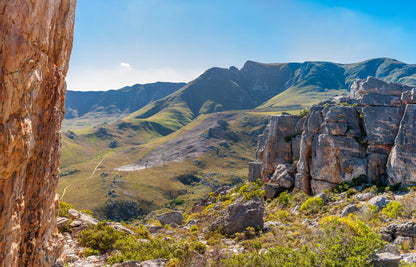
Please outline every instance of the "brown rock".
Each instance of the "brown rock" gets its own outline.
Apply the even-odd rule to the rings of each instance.
[[[0,4],[0,41],[0,162],[0,266],[52,266],[61,252],[61,244],[57,229],[57,220],[58,201],[55,192],[59,176],[60,140],[60,127],[64,112],[65,78],[71,51],[76,0],[35,1],[23,0],[2,0]]]

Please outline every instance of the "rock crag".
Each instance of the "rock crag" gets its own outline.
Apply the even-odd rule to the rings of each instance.
[[[342,182],[352,182],[356,177],[375,183],[412,185],[416,183],[416,113],[416,107],[415,88],[395,83],[385,82],[372,77],[365,79],[358,79],[352,84],[349,96],[341,96],[312,107],[306,118],[285,114],[271,117],[270,123],[262,135],[258,138],[257,160],[249,164],[249,180],[261,179],[266,183],[266,196],[271,197],[286,189],[297,188],[309,193],[319,193],[326,189],[332,189]]]
[[[76,0],[35,1],[23,0],[5,0],[0,2],[0,101],[0,245],[0,266],[52,266],[61,252],[61,244],[56,225],[58,203],[55,192],[59,175],[58,169],[61,145],[60,138],[60,129],[64,111],[65,81],[72,45]]]

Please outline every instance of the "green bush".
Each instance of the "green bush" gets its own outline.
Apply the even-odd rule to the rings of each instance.
[[[383,208],[382,213],[383,214],[390,218],[396,218],[404,215],[404,209],[400,202],[394,201],[392,201],[387,204],[385,208]]]
[[[324,205],[324,204],[323,200],[319,197],[312,197],[305,201],[306,202],[302,204],[299,210],[301,212],[307,214],[315,214],[319,212],[322,208]]]
[[[75,209],[75,207],[71,204],[64,202],[59,202],[59,216],[62,217],[68,217],[68,210],[71,209]]]
[[[91,248],[97,250],[101,253],[105,253],[109,251],[114,250],[116,242],[126,237],[127,235],[126,233],[118,231],[107,225],[100,223],[93,227],[89,228],[81,232],[79,240],[81,244]]]
[[[370,266],[368,259],[376,250],[382,248],[384,244],[380,236],[371,231],[369,227],[362,222],[351,217],[345,218],[331,216],[323,219],[320,224],[321,228],[319,232],[311,236],[311,240],[308,244],[297,249],[280,247],[275,247],[271,248],[265,253],[258,253],[258,251],[253,251],[233,256],[222,261],[221,264],[225,266],[265,266],[263,267],[275,266]]]
[[[310,112],[310,108],[306,108],[302,110],[299,115],[302,117],[306,118],[309,114]]]
[[[290,200],[289,194],[285,191],[281,193],[280,193],[276,200],[277,200],[278,203],[283,204],[289,204]]]
[[[134,231],[139,239],[150,239],[151,237],[150,233],[149,233],[148,229],[147,229],[141,224],[139,224],[134,230]]]

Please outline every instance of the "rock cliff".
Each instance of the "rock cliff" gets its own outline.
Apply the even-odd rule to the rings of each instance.
[[[59,255],[61,246],[56,225],[58,204],[55,191],[59,176],[60,136],[60,127],[64,112],[65,81],[72,44],[76,0],[35,1],[23,0],[2,0],[0,7],[0,146],[0,266],[52,266]]]
[[[357,79],[351,86],[350,95],[337,97],[333,100],[311,107],[310,112],[306,118],[287,114],[272,117],[268,126],[263,134],[259,136],[256,162],[249,163],[249,180],[255,180],[260,178],[268,182],[266,186],[266,196],[271,197],[285,189],[298,188],[308,193],[319,193],[326,189],[332,189],[343,181],[351,182],[357,177],[371,182],[393,185],[399,183],[406,185],[416,184],[416,107],[415,88],[399,84],[385,82],[372,77],[366,79]]]

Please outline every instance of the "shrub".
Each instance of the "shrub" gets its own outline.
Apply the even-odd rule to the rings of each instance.
[[[99,251],[95,249],[91,248],[87,248],[87,249],[83,251],[82,255],[85,257],[96,255],[100,254],[99,253]]]
[[[383,246],[383,242],[380,236],[371,231],[369,227],[362,222],[351,217],[345,218],[330,216],[321,220],[321,228],[318,234],[312,235],[312,240],[306,245],[302,246],[297,249],[280,247],[276,247],[270,248],[266,253],[258,253],[258,251],[253,251],[233,256],[229,258],[222,260],[222,264],[226,266],[369,266],[368,257]]]
[[[89,228],[81,232],[79,240],[81,244],[91,248],[100,252],[100,253],[104,253],[115,249],[115,245],[117,241],[123,238],[127,235],[123,232],[119,232],[111,227],[100,223],[93,227]]]
[[[289,217],[290,213],[289,215],[289,212],[285,211],[278,211],[277,214],[277,218],[283,222],[286,222]]]
[[[71,209],[75,209],[75,207],[71,204],[64,202],[59,202],[59,216],[62,217],[68,217],[68,210]]]
[[[192,232],[198,231],[199,230],[198,226],[194,224],[194,225],[191,226],[189,230]]]
[[[313,197],[306,200],[306,202],[302,204],[299,210],[301,212],[307,214],[315,214],[319,212],[324,205],[324,204],[323,200],[319,197]]]
[[[200,254],[204,254],[206,250],[206,245],[204,243],[197,241],[195,242],[193,242],[191,246],[191,249],[200,253]]]
[[[365,266],[369,265],[368,260],[368,255],[372,255],[377,249],[381,249],[384,245],[384,243],[381,239],[380,235],[375,234],[366,224],[350,215],[348,218],[341,218],[334,216],[329,216],[322,219],[320,223],[323,232],[317,245],[316,244],[317,259],[322,259],[320,266]]]
[[[285,191],[281,193],[280,193],[278,197],[277,198],[277,202],[281,204],[289,204],[290,200],[289,194]]]
[[[392,201],[387,204],[385,208],[383,208],[382,213],[383,214],[390,218],[396,218],[404,215],[404,209],[400,202],[394,201]]]
[[[139,239],[150,239],[151,237],[151,236],[148,230],[141,224],[139,224],[134,230],[134,231]]]
[[[310,108],[306,108],[304,109],[301,111],[300,111],[299,115],[302,117],[306,118],[309,114],[310,112]]]

